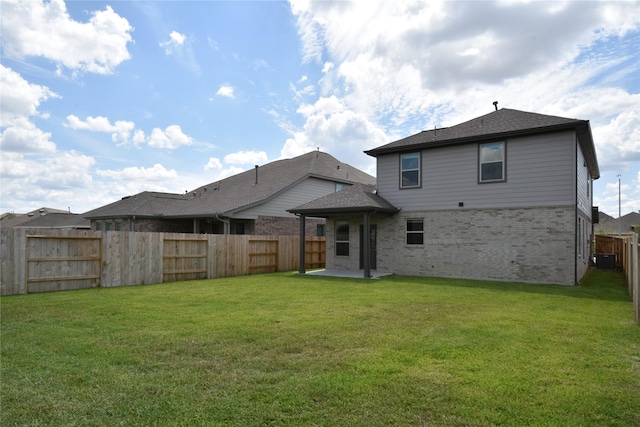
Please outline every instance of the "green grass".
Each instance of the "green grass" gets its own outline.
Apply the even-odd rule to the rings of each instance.
[[[634,323],[632,308],[622,276],[614,272],[593,270],[581,286],[571,287],[392,276],[378,280],[345,279],[303,276],[291,273],[108,289],[97,289],[7,297],[1,299],[1,425],[115,426],[120,425],[188,425],[261,426],[265,425],[382,426],[392,425],[467,426],[504,425],[625,426],[640,425],[640,326]]]

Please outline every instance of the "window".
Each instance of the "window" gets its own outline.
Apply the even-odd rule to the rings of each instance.
[[[420,153],[407,153],[401,155],[401,188],[415,188],[420,186]]]
[[[505,142],[497,142],[493,143],[481,144],[479,150],[479,182],[488,182],[505,181]]]
[[[243,223],[236,223],[235,226],[235,234],[238,235],[244,235],[245,233],[245,224]]]
[[[424,242],[424,228],[423,219],[407,219],[406,226],[406,243],[409,245],[422,245]]]
[[[349,256],[349,225],[348,221],[335,221],[335,246],[336,256]]]
[[[338,191],[342,191],[340,190],[344,189],[345,185],[342,183],[336,183],[335,186],[335,190],[336,192]]]
[[[320,237],[325,236],[325,224],[317,224],[316,232],[316,236]]]

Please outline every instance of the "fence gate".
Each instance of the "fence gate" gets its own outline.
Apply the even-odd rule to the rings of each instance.
[[[278,271],[278,263],[279,241],[275,238],[250,238],[248,251],[249,261],[249,274],[272,272]]]
[[[207,278],[207,255],[208,245],[206,239],[198,239],[182,237],[165,237],[163,240],[163,253],[162,260],[163,282],[170,282],[188,280],[195,280]]]
[[[101,278],[101,237],[82,236],[26,235],[26,293],[31,293],[99,287]]]

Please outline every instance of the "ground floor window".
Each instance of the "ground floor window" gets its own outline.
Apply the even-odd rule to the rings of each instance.
[[[424,219],[407,219],[406,224],[406,244],[411,245],[422,245],[424,242]]]
[[[336,256],[349,256],[349,221],[335,221],[335,248]]]
[[[325,236],[325,224],[318,224],[316,230],[316,236],[321,237]]]

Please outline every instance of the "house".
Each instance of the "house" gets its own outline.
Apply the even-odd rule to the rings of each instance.
[[[92,228],[96,230],[116,230],[230,234],[276,235],[299,235],[299,219],[287,210],[300,204],[337,191],[357,183],[374,184],[375,178],[356,168],[341,162],[329,154],[319,151],[313,151],[294,158],[275,161],[218,181],[207,184],[184,194],[143,192],[85,213],[85,217],[91,220]],[[306,224],[308,234],[324,235],[324,219],[317,218]]]
[[[640,212],[631,212],[618,218],[612,217],[603,212],[599,212],[599,222],[595,227],[595,234],[606,235],[616,235],[619,233],[623,235],[629,235],[634,233],[640,233]]]
[[[81,215],[70,213],[69,211],[43,207],[25,214],[15,214],[9,213],[3,214],[0,220],[0,228],[29,228],[86,229],[90,229],[90,222]]]
[[[424,131],[364,152],[377,160],[377,184],[375,189],[365,186],[352,187],[349,192],[329,195],[289,210],[303,218],[320,216],[327,219],[326,230],[327,270],[363,270],[364,277],[370,277],[372,270],[402,275],[431,276],[572,285],[578,282],[589,267],[592,233],[592,183],[600,174],[589,121],[545,115],[509,109],[495,111],[451,127]]]

